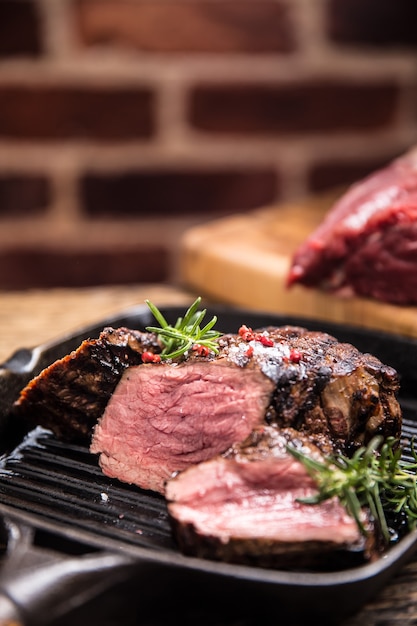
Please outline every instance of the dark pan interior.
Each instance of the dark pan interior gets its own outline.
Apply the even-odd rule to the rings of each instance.
[[[42,428],[23,434],[9,419],[8,412],[20,389],[45,366],[76,348],[84,338],[97,336],[104,326],[125,326],[142,329],[154,321],[146,307],[136,307],[44,346],[19,350],[3,365],[0,374],[2,446],[0,468],[0,512],[12,515],[35,528],[34,541],[40,543],[55,537],[57,549],[69,541],[81,551],[112,549],[132,555],[140,564],[147,587],[150,580],[164,580],[172,588],[177,588],[179,581],[198,594],[205,588],[218,595],[228,594],[229,602],[239,603],[239,607],[262,600],[264,610],[290,614],[307,612],[309,618],[338,619],[360,607],[413,554],[416,538],[413,533],[405,538],[377,563],[332,573],[286,572],[230,565],[183,557],[173,543],[163,497],[107,478],[101,473],[95,456],[91,455],[86,447],[64,444]],[[403,337],[305,319],[268,315],[221,307],[208,308],[208,317],[215,314],[219,317],[217,327],[224,332],[236,332],[242,323],[257,328],[267,325],[295,324],[332,333],[340,340],[352,343],[365,352],[371,352],[400,372],[402,384],[400,399],[404,413],[403,445],[405,455],[410,456],[410,440],[417,433],[416,342]],[[173,321],[185,311],[176,307],[166,307],[161,310],[168,320]],[[348,593],[350,603],[343,602]]]

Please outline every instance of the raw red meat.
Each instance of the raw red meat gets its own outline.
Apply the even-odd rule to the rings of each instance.
[[[318,288],[345,296],[356,295],[402,305],[417,304],[417,147],[351,187],[336,203],[319,226],[298,248],[293,258],[287,281],[288,287],[297,284]]]

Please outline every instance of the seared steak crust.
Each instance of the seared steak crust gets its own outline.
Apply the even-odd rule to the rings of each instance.
[[[279,429],[267,426],[254,429],[249,438],[240,445],[233,446],[226,454],[189,468],[171,479],[166,485],[166,495],[173,534],[180,548],[186,555],[264,567],[331,568],[333,563],[337,568],[370,559],[374,556],[374,537],[372,531],[366,540],[360,533],[355,522],[336,499],[312,506],[299,501],[316,493],[316,487],[304,467],[287,452],[286,447],[288,443],[302,449],[305,454],[320,457],[319,451],[306,437],[292,429]]]
[[[40,425],[53,431],[57,436],[68,440],[85,441],[90,439],[92,429],[101,415],[121,376],[126,367],[141,363],[141,354],[146,350],[160,351],[155,335],[125,328],[114,329],[109,327],[104,329],[97,339],[89,339],[82,342],[78,349],[47,367],[23,389],[14,407],[15,415],[22,417],[30,425]]]
[[[255,332],[241,332],[237,335],[225,335],[219,340],[222,347],[221,355],[246,367],[259,367],[264,374],[275,382],[275,387],[265,418],[268,423],[274,423],[282,427],[291,427],[309,434],[310,438],[326,452],[330,444],[334,450],[348,453],[369,440],[376,434],[399,437],[402,423],[401,411],[397,398],[399,387],[399,377],[394,369],[381,363],[374,355],[362,353],[350,344],[340,342],[328,333],[309,331],[302,327],[286,326],[282,327],[271,327]]]

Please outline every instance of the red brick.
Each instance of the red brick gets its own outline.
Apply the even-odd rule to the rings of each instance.
[[[325,81],[318,82],[271,85],[214,85],[198,86],[190,93],[189,108],[190,123],[198,129],[224,133],[294,133],[344,131],[379,128],[387,125],[393,121],[396,110],[399,92],[397,85],[392,83],[372,83]]]
[[[0,0],[0,57],[19,56],[39,56],[42,52],[42,46],[39,16],[35,2],[28,0]]]
[[[137,216],[177,215],[211,213],[229,213],[253,208],[276,200],[279,183],[276,173],[268,169],[251,169],[223,170],[216,171],[139,171],[108,175],[87,174],[81,182],[81,195],[87,215],[95,217],[112,217],[117,218]]]
[[[0,250],[0,289],[13,289],[64,287],[83,287],[108,284],[130,284],[138,282],[157,282],[167,280],[170,263],[167,250],[158,246],[151,247],[141,246],[119,249],[111,249],[96,250],[75,252],[71,250],[59,249],[47,250],[43,248]]]
[[[86,45],[101,45],[124,46],[150,52],[225,52],[233,53],[248,52],[288,52],[294,50],[294,28],[286,2],[259,0],[252,2],[245,0],[226,0],[222,2],[213,2],[212,0],[159,2],[154,0],[142,0],[136,3],[129,0],[80,0],[76,3],[77,17],[81,41]]]
[[[15,139],[35,139],[40,140],[88,138],[99,140],[125,140],[150,137],[154,131],[153,93],[145,88],[118,89],[45,86],[22,86],[0,85],[0,136]]]
[[[363,44],[381,47],[386,46],[417,46],[417,5],[416,0],[359,0],[331,0],[328,4],[328,30],[330,39],[342,43]]]
[[[399,156],[398,154],[392,155],[381,158],[364,161],[360,160],[354,162],[336,161],[317,163],[311,170],[308,177],[309,185],[309,189],[314,192],[327,190],[340,185],[349,185],[358,181],[382,167],[392,160],[395,156]]]
[[[11,217],[32,216],[43,212],[50,202],[51,196],[51,191],[49,186],[49,182],[44,176],[28,175],[8,175],[2,174],[0,177],[0,217]]]

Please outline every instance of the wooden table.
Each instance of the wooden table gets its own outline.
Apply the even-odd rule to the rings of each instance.
[[[143,303],[146,297],[158,305],[180,305],[190,303],[195,295],[167,285],[150,285],[115,287],[103,287],[88,289],[57,289],[45,291],[5,292],[0,293],[0,362],[4,361],[14,350],[23,347],[31,347],[50,340],[126,308]],[[417,556],[367,605],[356,615],[343,622],[342,626],[384,625],[413,626],[417,623]],[[99,621],[101,626],[113,626],[113,622],[104,620]],[[234,622],[233,626],[246,626],[240,622]]]
[[[190,302],[192,295],[169,286],[149,284],[138,286],[123,286],[74,289],[31,290],[20,292],[0,292],[0,362],[4,361],[15,350],[22,347],[29,348],[57,338],[66,333],[70,332],[132,306],[143,304],[146,298],[161,304],[176,305]]]

